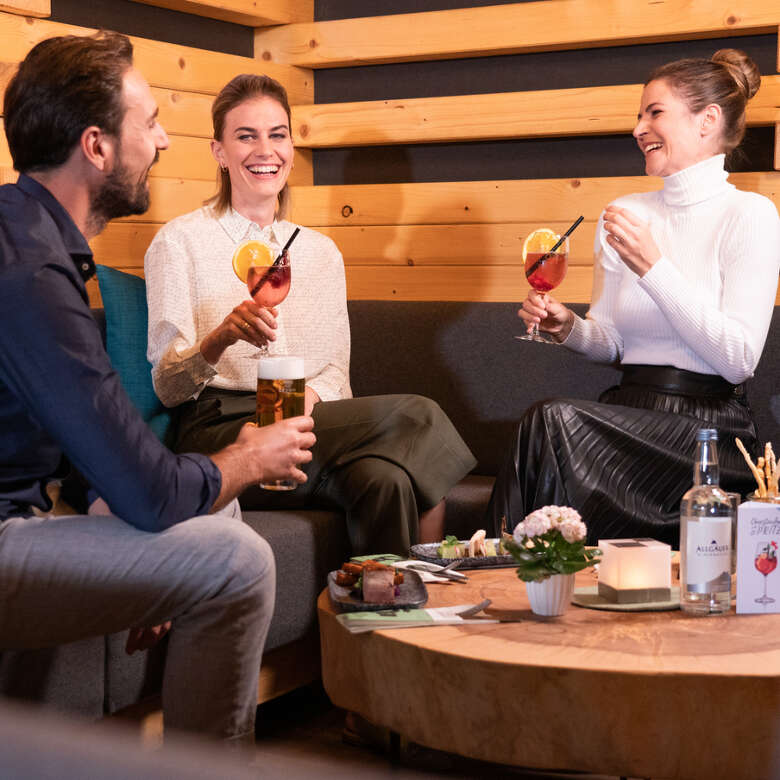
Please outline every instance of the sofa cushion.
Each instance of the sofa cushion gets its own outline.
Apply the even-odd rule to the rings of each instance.
[[[142,278],[102,265],[97,265],[97,274],[106,318],[106,349],[126,391],[144,419],[160,439],[165,440],[170,430],[172,416],[159,400],[155,392],[151,377],[151,366],[146,357],[148,319],[145,284]]]
[[[602,391],[618,382],[620,375],[613,367],[597,364],[558,346],[515,340],[514,336],[522,331],[515,303],[348,301],[352,338],[351,375],[353,394],[416,393],[435,399],[453,422],[479,462],[473,473],[494,476],[510,445],[518,419],[530,404],[547,397],[571,397],[595,400]],[[587,307],[574,305],[573,309],[582,314]]]
[[[277,510],[272,512],[262,511],[243,511],[243,520],[267,540],[274,552],[277,583],[275,609],[265,647],[266,652],[305,637],[317,629],[317,617],[316,602],[319,594],[325,586],[328,572],[337,569],[349,557],[349,545],[343,513],[323,510],[289,511]]]

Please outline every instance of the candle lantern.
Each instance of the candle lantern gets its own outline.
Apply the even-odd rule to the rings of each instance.
[[[621,539],[599,540],[598,545],[602,552],[602,556],[599,566],[598,594],[608,601],[620,604],[654,602],[665,602],[671,600],[671,547],[667,544],[651,539]]]

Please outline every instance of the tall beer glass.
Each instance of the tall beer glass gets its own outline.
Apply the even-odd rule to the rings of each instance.
[[[256,406],[256,422],[258,426],[265,426],[286,418],[303,415],[305,385],[304,362],[302,357],[282,356],[260,356],[258,363],[258,376]],[[270,490],[293,490],[298,484],[290,480],[278,480],[271,483],[259,483],[262,488]]]

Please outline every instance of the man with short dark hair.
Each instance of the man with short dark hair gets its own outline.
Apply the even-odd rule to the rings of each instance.
[[[312,418],[297,417],[262,429],[247,424],[235,444],[213,455],[174,455],[157,440],[126,396],[105,352],[98,327],[90,313],[85,283],[95,270],[88,242],[112,218],[145,212],[149,203],[148,174],[160,151],[169,145],[149,86],[132,64],[132,46],[127,38],[112,32],[89,37],[71,36],[44,40],[30,51],[5,91],[4,124],[19,181],[0,188],[0,517],[0,649],[36,648],[133,628],[127,647],[147,647],[161,634],[158,626],[172,623],[163,688],[165,727],[194,730],[224,739],[252,738],[261,653],[273,609],[275,580],[274,559],[267,543],[241,522],[235,497],[250,484],[278,479],[306,480],[299,466],[311,460]],[[111,509],[102,515],[40,516],[52,507],[45,487],[74,467]]]

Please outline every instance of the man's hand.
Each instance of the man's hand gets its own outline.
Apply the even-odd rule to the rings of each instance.
[[[321,400],[317,392],[306,384],[305,388],[304,403],[304,415],[310,415],[315,404]]]
[[[300,483],[306,482],[307,476],[298,467],[312,460],[310,449],[316,441],[313,431],[314,421],[310,416],[301,416],[281,421],[268,426],[258,427],[251,422],[243,426],[234,444],[228,446],[211,457],[222,473],[222,489],[211,511],[219,510],[251,484],[279,480],[290,480]]]
[[[125,650],[128,655],[138,650],[146,650],[152,647],[167,634],[171,627],[171,620],[156,626],[145,628],[135,628],[131,629],[126,643]]]

